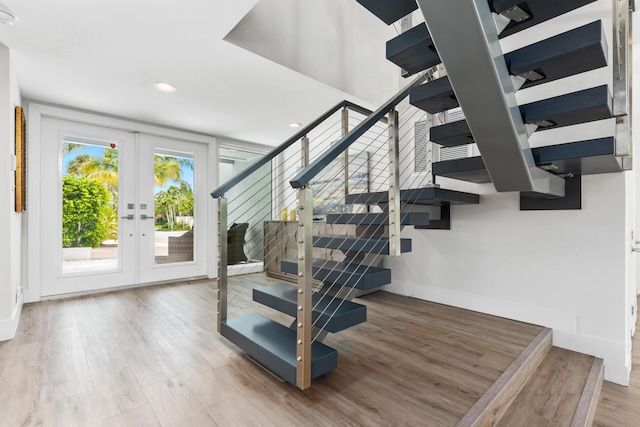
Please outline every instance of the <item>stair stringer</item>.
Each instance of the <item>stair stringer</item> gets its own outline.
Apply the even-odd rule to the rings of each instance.
[[[519,113],[514,86],[500,47],[498,33],[487,0],[471,0],[444,2],[435,2],[428,0],[417,0],[418,4],[425,18],[428,29],[441,59],[447,70],[449,79],[479,148],[495,187],[498,192],[516,191],[564,197],[564,180],[537,167],[530,149],[526,127]],[[474,73],[468,73],[471,65]]]

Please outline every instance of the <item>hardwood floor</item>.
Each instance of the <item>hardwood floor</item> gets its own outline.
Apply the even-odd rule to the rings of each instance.
[[[356,425],[453,426],[540,331],[538,327],[381,292],[358,299],[368,306],[368,322],[327,337],[325,342],[339,351],[339,368],[314,382],[312,389],[302,392],[287,383],[282,383],[246,359],[239,350],[215,332],[215,281],[198,281],[25,305],[16,339],[0,343],[0,426],[209,426],[329,426]],[[285,322],[291,319],[251,301],[251,288],[259,282],[265,284],[277,282],[262,275],[231,277],[229,317],[256,311]],[[597,416],[597,425],[636,425],[606,422],[611,417],[601,411],[615,396],[607,385]],[[626,403],[613,402],[615,417],[622,417]],[[638,390],[624,402],[639,405]]]

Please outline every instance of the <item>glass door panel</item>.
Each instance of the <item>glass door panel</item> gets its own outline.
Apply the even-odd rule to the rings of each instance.
[[[188,153],[176,154],[168,152],[156,151],[154,155],[154,209],[155,227],[154,248],[155,264],[162,264],[188,262],[194,261],[194,247],[193,228],[195,220],[194,215],[194,162],[193,155]]]
[[[41,297],[205,276],[207,272],[207,241],[208,235],[207,202],[210,198],[207,186],[207,161],[208,145],[181,141],[48,117],[43,117],[40,148],[41,170],[41,204],[44,208],[38,213],[40,242]]]
[[[62,253],[61,266],[63,274],[68,274],[115,270],[119,268],[119,253],[118,242],[119,228],[118,205],[118,154],[117,141],[113,140],[102,141],[69,135],[65,135],[61,142],[62,160],[63,170],[60,183],[62,190]]]
[[[140,222],[139,236],[140,240],[139,250],[140,280],[144,282],[171,280],[177,278],[201,276],[206,274],[206,241],[207,231],[206,208],[209,195],[206,186],[206,170],[207,146],[200,144],[173,140],[157,136],[140,135],[138,180],[139,184]]]

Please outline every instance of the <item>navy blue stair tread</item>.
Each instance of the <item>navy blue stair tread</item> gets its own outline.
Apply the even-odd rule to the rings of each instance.
[[[529,80],[522,86],[525,88],[563,78],[606,66],[607,62],[608,52],[602,21],[597,21],[522,48],[505,54],[505,60],[511,75],[519,75],[533,71],[545,77],[538,80]]]
[[[612,117],[612,98],[607,85],[600,86],[527,104],[520,107],[524,122],[531,124],[542,124],[539,130],[572,125],[604,119]],[[548,122],[552,125],[543,125]]]
[[[326,222],[333,224],[344,224],[367,225],[383,225],[389,223],[389,213],[362,213],[360,214],[328,214],[326,217]],[[426,226],[430,224],[429,214],[420,212],[403,212],[401,215],[401,225],[405,226],[412,225],[417,225]]]
[[[475,156],[475,157],[456,159],[438,162],[434,162],[432,166],[432,172],[434,176],[440,176],[476,183],[488,183],[492,182],[485,165],[484,162],[480,156]]]
[[[474,140],[466,120],[460,120],[432,127],[430,128],[430,137],[431,141],[446,147],[450,147],[474,143]]]
[[[417,9],[418,7],[415,0],[355,0],[384,22],[389,25],[397,21]]]
[[[505,59],[509,72],[513,75],[521,75],[538,80],[527,80],[521,88],[526,88],[606,66],[607,62],[607,48],[601,20],[586,25],[506,54]],[[443,77],[413,88],[410,93],[410,103],[418,108],[433,114],[458,107],[458,102],[448,78]],[[442,144],[448,146],[460,145],[468,143],[466,137],[456,139]],[[538,77],[531,77],[530,72],[534,72]]]
[[[401,190],[401,201],[411,202],[415,204],[436,205],[465,204],[479,204],[479,195],[475,194],[446,189],[434,187],[424,188]],[[350,194],[346,196],[346,204],[365,204],[388,203],[388,192],[377,192],[375,193],[370,193]]]
[[[229,319],[221,323],[221,334],[243,350],[250,356],[278,376],[288,382],[295,385],[296,381],[296,331],[278,323],[259,314],[251,314],[245,316]],[[337,350],[315,341],[312,345],[312,354],[311,377],[315,378],[328,372],[337,367]]]
[[[539,125],[538,131],[600,120],[612,117],[612,98],[607,85],[603,85],[598,87],[592,88],[526,104],[519,107],[525,123]],[[430,128],[430,140],[438,144],[450,146],[451,141],[465,141],[469,143],[473,142],[472,135],[466,121],[462,120]]]
[[[505,0],[489,0],[489,5],[494,12],[501,14],[511,9],[515,6],[519,7],[527,13],[531,18],[519,22],[513,21],[501,32],[500,37],[502,38],[523,30],[551,19],[593,2],[597,0]]]
[[[368,266],[346,261],[342,262],[314,259],[312,263],[313,269],[313,278],[324,283],[334,284],[364,290],[376,288],[391,283],[391,270],[385,268]],[[298,264],[296,260],[281,260],[281,271],[292,274],[298,274]]]
[[[441,112],[458,107],[459,104],[456,98],[449,80],[447,77],[442,77],[416,87],[412,88],[410,92],[410,104],[431,114],[435,114]]]
[[[532,154],[537,165],[557,174],[587,175],[591,174],[621,172],[621,167],[615,155],[615,142],[613,137],[609,137],[534,148],[532,150]],[[487,183],[491,181],[481,157],[465,158],[433,163],[433,172],[434,176],[442,176],[477,183]]]
[[[313,311],[312,317],[315,326],[332,333],[338,332],[366,321],[366,306],[351,301],[347,301],[330,295],[315,292],[312,297]],[[297,316],[297,287],[290,284],[277,284],[253,288],[253,300],[274,309],[293,317]]]
[[[417,73],[441,63],[441,61],[425,24],[423,23],[411,29],[388,41],[386,45],[386,58],[404,70],[410,75]]]
[[[389,239],[369,237],[361,237],[333,235],[313,236],[313,246],[323,248],[335,249],[347,252],[362,252],[367,253],[389,255]],[[401,239],[401,253],[411,252],[411,239]],[[388,224],[388,215],[386,217]]]

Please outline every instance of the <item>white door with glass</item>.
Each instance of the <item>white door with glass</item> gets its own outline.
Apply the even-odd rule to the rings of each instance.
[[[207,145],[56,119],[43,116],[41,127],[41,206],[41,296],[47,296],[203,276],[206,272],[206,241],[207,232],[206,209],[208,192],[206,188]]]

